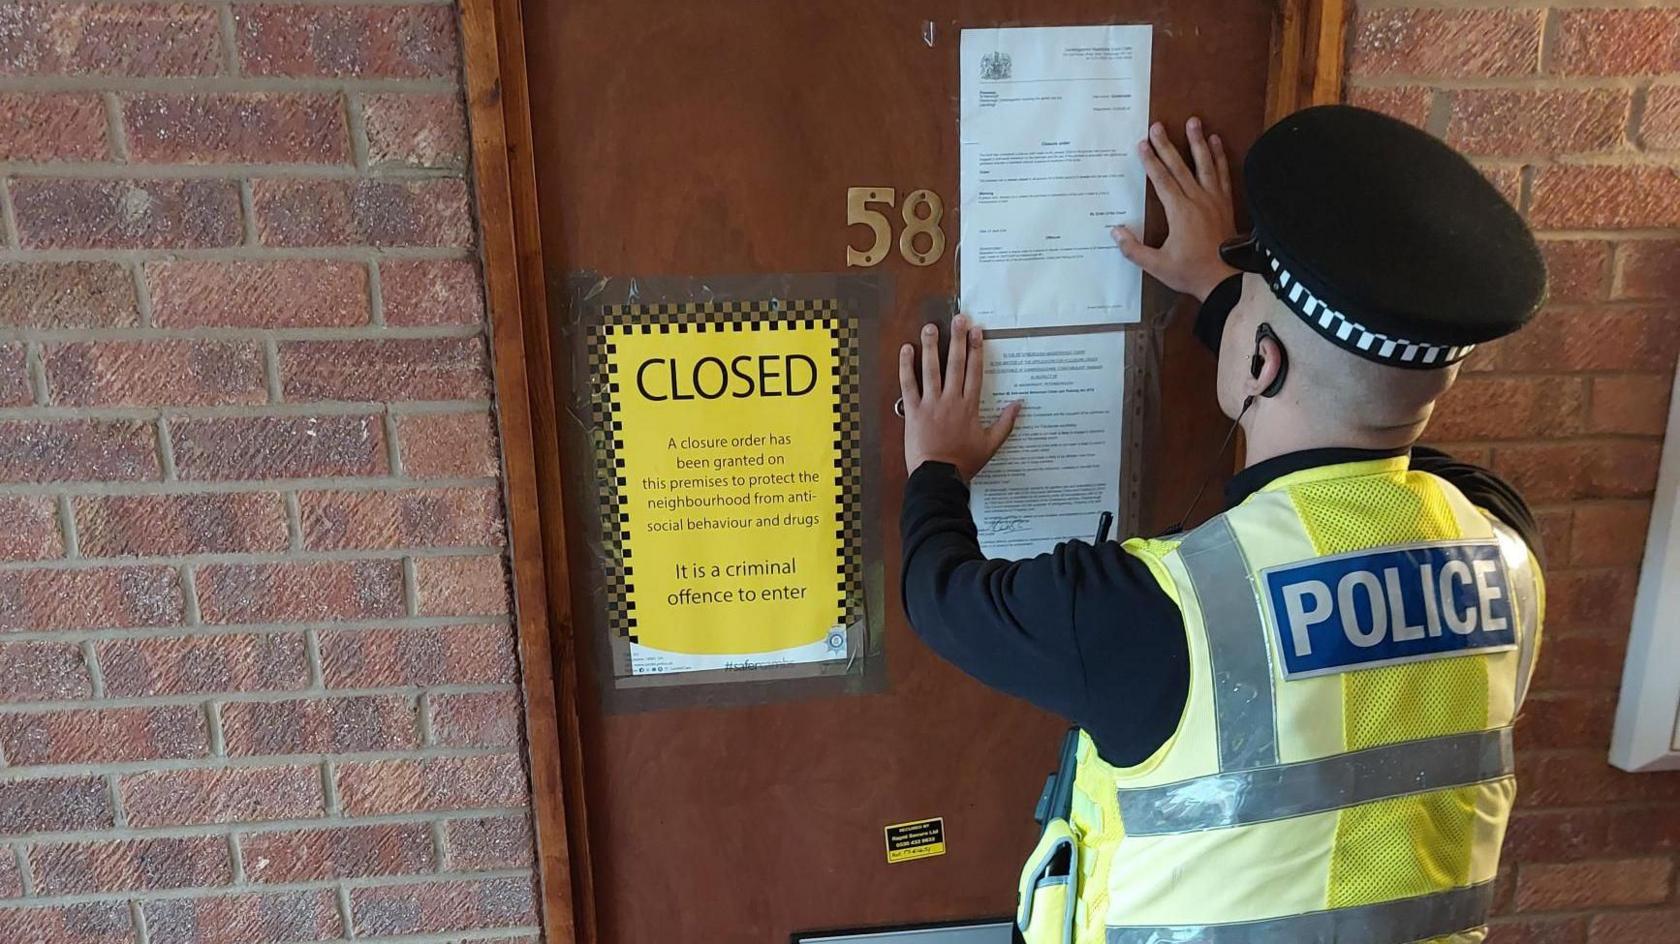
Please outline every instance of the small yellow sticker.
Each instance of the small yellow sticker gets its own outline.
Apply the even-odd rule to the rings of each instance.
[[[886,826],[884,829],[887,863],[896,863],[942,855],[946,852],[943,818],[939,817]]]

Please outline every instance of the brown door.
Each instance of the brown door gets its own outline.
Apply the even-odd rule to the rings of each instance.
[[[584,269],[615,276],[833,272],[845,269],[845,218],[847,187],[931,188],[953,209],[958,203],[957,52],[961,26],[1153,23],[1153,115],[1179,122],[1194,109],[1241,151],[1262,126],[1272,7],[1255,0],[872,0],[527,0],[525,13],[545,264],[551,286]],[[1017,866],[1036,836],[1030,810],[1053,759],[1063,722],[1022,703],[986,690],[926,651],[908,628],[898,607],[896,520],[904,476],[889,388],[863,392],[884,433],[879,503],[886,586],[884,691],[738,707],[606,713],[591,671],[579,691],[592,866],[600,937],[604,942],[782,942],[791,931],[1003,914],[1012,910]],[[1224,432],[1211,397],[1211,358],[1191,348],[1182,312],[1167,335],[1159,378],[1163,406],[1147,449],[1145,529],[1177,519]],[[873,356],[890,365],[895,343],[912,335],[925,301],[955,293],[955,210],[945,216],[950,249],[937,265],[916,269],[889,253],[893,289]],[[948,855],[888,865],[882,826],[932,815],[945,817]],[[569,531],[592,528],[587,497],[567,495]],[[1145,307],[1164,316],[1172,297],[1152,285]],[[1161,229],[1159,206],[1151,206],[1151,231]],[[580,665],[594,664],[585,638]]]

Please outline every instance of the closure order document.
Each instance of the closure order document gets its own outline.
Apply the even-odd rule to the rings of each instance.
[[[988,423],[1012,400],[1025,401],[1012,435],[971,484],[970,504],[983,553],[992,558],[1023,558],[1050,551],[1059,543],[1073,539],[1092,540],[1101,511],[1119,512],[1119,475],[1122,449],[1125,334],[1119,331],[987,339],[981,412]]]
[[[1142,234],[1146,177],[1134,145],[1147,134],[1152,28],[1147,25],[966,29],[961,36],[960,185],[960,291],[964,308],[982,327],[1001,328],[1134,323],[1141,319],[1141,270],[1120,256],[1109,230],[1125,224]]]

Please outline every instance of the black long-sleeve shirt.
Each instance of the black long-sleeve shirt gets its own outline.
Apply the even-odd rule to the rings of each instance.
[[[1074,540],[1036,558],[1019,561],[989,560],[982,554],[968,504],[969,490],[949,464],[929,462],[909,477],[901,516],[903,605],[916,632],[936,652],[984,684],[1024,699],[1087,730],[1105,760],[1120,767],[1140,763],[1166,742],[1178,725],[1189,691],[1188,647],[1180,611],[1142,562],[1113,541],[1094,545]],[[1411,451],[1411,468],[1440,475],[1510,527],[1539,554],[1538,528],[1525,502],[1507,483],[1485,470],[1419,446]],[[1269,459],[1239,472],[1226,487],[1227,509],[1275,479],[1306,468],[1401,455],[1406,450],[1337,449],[1307,450]]]

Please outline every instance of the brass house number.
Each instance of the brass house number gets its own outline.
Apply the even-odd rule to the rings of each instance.
[[[909,194],[900,208],[903,225],[898,241],[899,252],[906,262],[919,267],[934,264],[943,254],[947,240],[940,226],[943,214],[943,203],[937,194],[927,189],[918,189]],[[897,202],[894,188],[874,187],[852,187],[847,190],[847,226],[867,226],[873,235],[868,249],[860,250],[847,243],[846,259],[848,267],[871,267],[883,261],[892,243],[891,223],[885,213],[870,206],[883,205],[890,208]]]

